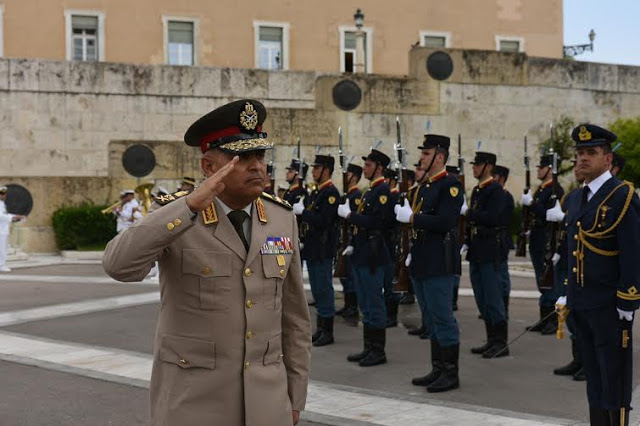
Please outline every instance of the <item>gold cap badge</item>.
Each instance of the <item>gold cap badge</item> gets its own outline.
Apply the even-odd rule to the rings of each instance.
[[[247,102],[244,109],[240,114],[240,123],[242,127],[246,130],[253,130],[257,127],[258,123],[258,115],[257,111],[255,111],[254,107],[251,103]]]
[[[590,141],[592,138],[592,134],[586,128],[586,126],[581,126],[579,130],[579,132],[578,136],[581,142],[582,141]]]

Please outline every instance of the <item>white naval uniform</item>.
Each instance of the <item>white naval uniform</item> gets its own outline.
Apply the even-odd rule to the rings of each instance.
[[[6,267],[6,261],[8,249],[8,242],[10,226],[12,219],[14,215],[7,212],[5,202],[0,199],[0,268]]]
[[[132,219],[134,219],[134,209],[139,208],[139,204],[137,200],[133,199],[123,205],[119,214],[117,218],[117,232],[119,233],[124,230],[130,227],[133,223]]]

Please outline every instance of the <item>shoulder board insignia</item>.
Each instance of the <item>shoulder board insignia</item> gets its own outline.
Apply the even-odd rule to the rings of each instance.
[[[189,194],[189,191],[179,191],[174,193],[165,195],[161,195],[153,198],[156,203],[162,206],[163,206],[180,198]]]
[[[262,223],[267,223],[267,217],[263,202],[260,198],[257,198],[255,206],[256,204],[257,213],[259,220]]]
[[[202,213],[203,221],[205,225],[210,225],[218,222],[217,212],[216,211],[215,204],[213,201],[206,209],[201,212]]]
[[[286,201],[276,196],[273,196],[267,193],[263,192],[261,195],[261,198],[281,206],[289,210],[292,210],[292,206]]]
[[[385,195],[380,195],[379,199],[380,203],[384,205],[388,201],[388,197]]]
[[[459,193],[459,189],[457,187],[451,186],[449,190],[451,196],[455,198],[458,194]]]

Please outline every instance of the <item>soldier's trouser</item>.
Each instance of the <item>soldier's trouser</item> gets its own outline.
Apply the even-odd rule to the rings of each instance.
[[[383,288],[384,280],[384,271],[382,266],[377,267],[373,273],[368,265],[358,265],[354,267],[354,279],[356,286],[358,302],[359,308],[363,315],[363,326],[371,328],[382,329],[386,328],[386,308],[384,300]]]
[[[493,262],[486,262],[482,263],[476,262],[470,262],[470,277],[475,298],[479,311],[487,322],[492,325],[498,324],[506,322],[506,314],[502,290],[498,278],[498,270]]]
[[[397,303],[401,298],[401,294],[393,291],[394,284],[395,266],[393,263],[382,266],[384,269],[384,297],[392,300]]]
[[[413,278],[415,288],[421,287],[425,298],[426,308],[426,321],[428,324],[427,329],[433,331],[432,337],[437,341],[440,346],[445,347],[455,345],[459,343],[459,329],[458,324],[453,314],[451,299],[453,293],[454,275],[439,276],[422,278]]]
[[[530,254],[535,274],[537,284],[542,280],[545,271],[544,252],[544,246],[540,247],[532,241],[529,247]],[[557,281],[554,276],[554,289],[541,291],[541,295],[539,299],[539,306],[551,307],[554,306],[556,301],[559,296],[559,288]],[[556,272],[562,268],[554,268]]]
[[[307,266],[312,295],[316,305],[317,315],[324,318],[329,318],[334,316],[335,312],[335,306],[332,269],[333,258],[319,260],[307,260]]]
[[[343,287],[343,292],[345,293],[356,292],[355,284],[353,277],[353,267],[349,259],[349,256],[345,256],[345,262],[346,278],[340,278],[340,281]]]
[[[9,235],[7,234],[0,234],[0,267],[2,267],[6,266],[6,262],[8,250],[8,239]]]
[[[433,331],[432,325],[429,320],[429,314],[428,316],[426,297],[423,285],[418,285],[418,279],[412,275],[411,278],[412,283],[416,299],[421,312],[421,318],[422,324],[426,329],[428,334],[432,335]]]
[[[628,349],[622,351],[622,334],[621,325],[615,305],[613,304],[604,308],[582,311],[571,311],[575,323],[579,349],[587,379],[587,394],[590,407],[611,410],[617,410],[623,405],[629,409],[632,389],[632,339],[631,330],[629,334]],[[621,385],[624,381],[624,391]]]
[[[508,261],[504,261],[499,264],[498,268],[500,287],[502,292],[503,298],[508,298],[510,294],[511,286],[510,277],[508,269]]]
[[[458,275],[454,275],[453,292],[452,296],[452,300],[454,305],[457,304],[458,295],[460,283],[460,276]]]

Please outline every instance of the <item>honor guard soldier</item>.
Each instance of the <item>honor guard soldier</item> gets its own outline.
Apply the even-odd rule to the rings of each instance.
[[[203,154],[200,163],[206,179],[192,192],[178,192],[157,198],[149,214],[139,223],[122,232],[107,244],[103,260],[105,271],[119,281],[141,281],[158,259],[160,267],[160,305],[150,386],[151,424],[192,426],[211,425],[240,426],[296,425],[306,400],[311,347],[311,326],[303,287],[296,221],[289,205],[262,192],[266,178],[265,150],[273,148],[262,129],[267,110],[258,101],[246,99],[229,103],[203,116],[187,130],[184,139],[189,146],[200,146]]]
[[[345,249],[345,256],[347,276],[344,278],[339,278],[343,286],[344,298],[344,307],[335,313],[344,317],[348,324],[357,326],[359,319],[359,312],[357,300],[357,292],[353,275],[353,268],[350,260],[350,256],[346,255],[348,253],[352,253],[353,249],[352,243],[353,235],[353,226],[348,225],[350,245]],[[361,166],[349,162],[346,173],[348,191],[346,195],[351,211],[357,211],[359,205],[361,200],[362,194],[358,186],[363,170]]]
[[[621,155],[616,152],[612,152],[613,157],[611,170],[611,174],[615,177],[618,177],[618,174],[623,170],[625,163],[625,159]]]
[[[616,139],[616,135],[598,126],[583,123],[572,131],[572,137],[575,142],[577,167],[584,180],[581,190],[573,192],[566,200],[568,245],[567,307],[574,318],[579,347],[587,380],[587,390],[591,425],[628,425],[632,385],[632,334],[633,316],[640,303],[640,265],[637,256],[640,251],[640,204],[633,185],[613,177],[610,171],[613,158],[611,145]]]
[[[418,196],[418,204],[414,208],[406,198],[404,204],[395,208],[397,222],[411,224],[413,237],[409,267],[414,286],[421,289],[419,293],[424,298],[428,327],[434,331],[431,337],[431,357],[432,371],[425,376],[414,378],[412,384],[427,387],[427,392],[443,392],[459,387],[458,367],[459,351],[459,328],[453,313],[451,304],[455,275],[460,269],[460,259],[456,225],[459,212],[463,202],[460,180],[448,174],[445,168],[449,153],[450,139],[446,136],[427,134],[421,147],[421,160],[427,176],[425,184],[421,186]]]
[[[387,315],[386,326],[388,328],[397,326],[398,306],[402,295],[393,291],[396,278],[395,275],[395,263],[392,263],[386,266],[384,277],[384,292],[386,312]],[[392,259],[396,259],[399,253],[400,235],[400,228],[397,223],[394,216],[391,215],[385,231],[385,240]],[[390,189],[389,203],[393,206],[397,204],[401,194],[398,185],[398,171],[387,168],[384,173],[385,181]]]
[[[370,181],[370,187],[363,195],[357,210],[353,213],[348,203],[341,204],[338,209],[338,214],[349,221],[354,226],[353,251],[351,258],[358,297],[358,303],[363,316],[363,333],[364,351],[347,356],[350,362],[358,362],[360,366],[365,367],[386,363],[385,345],[386,341],[386,312],[383,292],[385,268],[393,262],[384,238],[384,228],[393,212],[389,202],[390,192],[388,185],[384,181],[383,172],[390,162],[390,157],[373,148],[367,157],[363,157],[364,163],[363,176]]]
[[[504,190],[505,200],[504,209],[500,215],[500,253],[499,276],[503,297],[506,315],[508,319],[509,308],[509,304],[511,285],[508,264],[509,251],[515,248],[510,230],[515,204],[512,194],[507,190],[505,186],[509,176],[510,171],[507,167],[496,165],[494,172],[494,179]]]
[[[334,168],[334,157],[325,155],[316,155],[312,170],[313,178],[318,188],[312,193],[306,207],[301,199],[293,206],[293,210],[307,228],[302,256],[307,265],[312,294],[316,303],[317,319],[317,326],[312,340],[314,346],[324,346],[334,342],[333,329],[335,310],[335,302],[333,284],[333,259],[337,249],[338,225],[337,209],[339,204],[340,195],[338,190],[333,184],[331,178]]]
[[[461,275],[461,271],[454,276],[454,287],[452,299],[453,307],[453,311],[458,311],[458,298],[460,282]],[[446,166],[447,173],[453,177],[458,178],[460,170],[457,166]],[[466,196],[464,193],[464,187],[463,190],[463,203],[460,210],[459,215],[464,217],[468,208],[466,201]]]
[[[465,255],[470,264],[470,277],[476,302],[481,314],[484,319],[487,337],[487,343],[479,347],[472,348],[471,352],[475,354],[482,354],[482,358],[491,358],[507,356],[510,352],[507,346],[508,332],[508,327],[502,289],[499,283],[499,274],[500,254],[499,236],[501,224],[501,217],[506,201],[504,190],[493,178],[493,173],[496,163],[496,154],[478,151],[472,164],[474,178],[478,179],[478,185],[473,189],[470,207],[467,212],[467,230],[466,243],[461,250],[461,254]]]
[[[287,182],[290,186],[285,192],[282,198],[290,204],[293,205],[299,202],[302,197],[307,197],[308,193],[304,185],[304,181],[309,167],[307,163],[302,163],[302,168],[301,167],[300,160],[296,159],[292,159],[290,165],[286,168],[287,172],[285,178]],[[302,169],[302,176],[300,173]]]
[[[545,212],[555,206],[556,200],[552,197],[553,191],[552,164],[554,155],[542,155],[537,168],[538,178],[542,183],[532,196],[530,191],[522,195],[521,204],[529,207],[529,212],[531,216],[531,226],[529,240],[529,250],[538,286],[541,293],[539,300],[539,321],[534,325],[528,326],[527,330],[540,332],[545,335],[551,335],[556,333],[557,325],[557,317],[551,314],[555,309],[555,302],[559,296],[561,291],[559,287],[560,283],[555,283],[552,289],[544,290],[539,288],[545,271],[545,257],[548,239],[548,229]],[[555,189],[557,200],[562,198],[564,191],[558,184]]]

